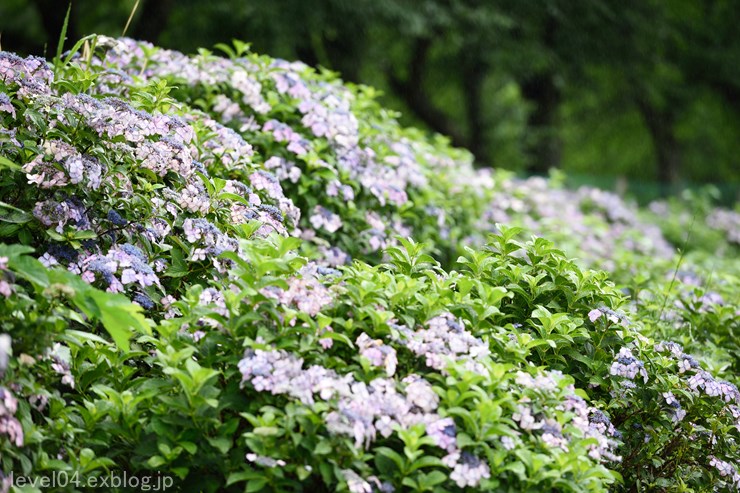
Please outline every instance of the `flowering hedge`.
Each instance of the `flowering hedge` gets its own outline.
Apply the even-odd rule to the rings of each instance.
[[[501,172],[473,169],[468,153],[450,148],[444,139],[401,127],[375,100],[372,88],[345,85],[333,74],[249,53],[246,45],[223,46],[227,59],[204,50],[192,57],[131,40],[90,36],[54,64],[0,52],[0,481],[0,492],[10,488],[14,476],[40,476],[63,472],[79,481],[68,489],[84,491],[90,479],[121,472],[142,477],[169,476],[181,491],[457,491],[466,487],[483,491],[698,491],[738,488],[740,393],[735,385],[739,358],[737,294],[738,213],[702,201],[657,203],[644,212],[609,193],[593,189],[565,190],[553,179],[520,180]],[[701,211],[695,235],[705,241],[686,241],[686,211]]]

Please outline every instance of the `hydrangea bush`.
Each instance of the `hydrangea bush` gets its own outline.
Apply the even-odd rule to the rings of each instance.
[[[204,50],[194,57],[131,40],[89,36],[56,63],[0,52],[0,491],[9,491],[13,475],[40,476],[61,472],[78,479],[68,490],[85,491],[85,480],[122,472],[143,477],[171,476],[178,491],[495,491],[709,491],[738,489],[740,411],[738,322],[737,213],[703,204],[699,243],[677,233],[691,204],[657,203],[644,211],[607,192],[589,188],[566,190],[554,179],[517,179],[503,172],[473,169],[469,154],[450,147],[444,139],[401,127],[392,113],[379,106],[371,88],[343,84],[334,74],[250,53],[243,43],[220,47],[226,58]]]

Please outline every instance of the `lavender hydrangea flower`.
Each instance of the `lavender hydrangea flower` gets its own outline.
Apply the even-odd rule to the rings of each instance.
[[[461,488],[478,486],[483,479],[489,479],[491,476],[490,468],[487,463],[467,452],[453,454],[452,458],[448,459],[448,467],[451,463],[453,470],[449,477]]]
[[[24,443],[24,436],[22,426],[19,420],[14,416],[18,407],[18,403],[16,398],[9,390],[4,387],[0,386],[0,435],[6,435],[12,444],[18,447],[22,447]]]
[[[153,301],[146,295],[142,293],[136,293],[133,298],[133,302],[138,304],[146,310],[152,310],[155,305]]]
[[[444,371],[450,361],[456,361],[462,363],[468,370],[482,374],[486,371],[476,359],[486,356],[490,353],[488,345],[480,339],[473,336],[463,328],[460,322],[451,313],[444,313],[431,319],[427,323],[428,329],[420,329],[414,332],[404,327],[399,328],[402,337],[400,342],[415,354],[425,359],[427,365],[434,369]]]
[[[539,390],[545,392],[554,392],[558,387],[558,382],[563,376],[561,372],[556,371],[552,371],[545,373],[540,373],[534,377],[528,373],[520,371],[516,375],[515,383],[523,387]]]
[[[342,474],[347,484],[347,487],[350,493],[372,493],[373,489],[370,483],[353,471],[348,469],[343,469]]]
[[[107,212],[107,218],[113,225],[118,226],[126,226],[127,222],[121,215],[121,214],[116,211],[112,209]]]
[[[50,226],[55,225],[56,232],[61,234],[64,230],[64,227],[69,224],[79,229],[88,229],[90,222],[83,204],[77,200],[73,199],[66,199],[60,202],[51,199],[43,201],[37,202],[33,210],[33,215],[45,226]]]
[[[272,468],[277,467],[282,467],[286,465],[286,461],[279,459],[274,459],[270,457],[263,456],[252,453],[245,454],[248,461],[264,467]]]
[[[455,422],[450,418],[441,418],[427,425],[426,430],[426,434],[431,437],[434,442],[438,447],[450,452],[451,452],[457,449],[457,438]]]
[[[644,366],[643,362],[634,357],[631,350],[626,347],[620,348],[620,350],[610,368],[610,375],[621,376],[633,380],[638,374],[642,376],[645,383],[647,383],[648,379],[647,371]]]
[[[7,369],[10,357],[12,354],[12,340],[10,335],[4,333],[0,333],[0,378],[4,376],[5,372]]]
[[[326,194],[331,197],[337,197],[341,196],[342,199],[346,201],[350,201],[354,200],[355,196],[354,191],[351,186],[347,185],[343,185],[339,180],[332,180],[327,184],[326,189]]]
[[[49,357],[52,361],[51,368],[58,374],[62,376],[61,382],[66,385],[74,389],[75,387],[75,382],[74,375],[72,375],[68,360],[68,348],[56,343],[50,352]]]
[[[0,92],[0,110],[11,114],[14,119],[16,115],[16,110],[7,94],[3,92]]]
[[[333,233],[342,227],[343,224],[340,217],[322,206],[315,206],[313,215],[308,219],[314,228],[324,228],[328,233]]]
[[[192,212],[197,212],[203,214],[207,214],[211,207],[210,199],[202,182],[201,182],[199,178],[192,181],[180,192],[177,200],[179,205],[185,210]]]
[[[388,438],[397,426],[404,429],[417,424],[424,424],[440,445],[452,449],[456,439],[454,427],[450,421],[445,421],[435,412],[439,399],[429,383],[414,374],[403,379],[404,386],[403,393],[399,392],[394,381],[389,379],[377,378],[368,383],[356,381],[351,375],[340,376],[335,372],[316,365],[303,369],[303,360],[283,351],[249,350],[238,365],[244,382],[250,382],[255,390],[288,395],[312,407],[317,397],[326,402],[334,402],[324,420],[330,433],[354,437],[356,447],[368,446],[379,434]]]
[[[729,462],[718,459],[715,455],[709,455],[709,465],[717,470],[722,478],[726,478],[729,483],[736,489],[740,489],[740,473],[738,473],[737,467]]]
[[[252,186],[257,190],[264,190],[268,196],[274,199],[279,199],[284,198],[284,193],[278,179],[273,174],[261,170],[251,174],[249,178]]]
[[[589,319],[592,323],[596,321],[597,319],[603,315],[603,313],[598,309],[592,309],[588,314]]]
[[[429,383],[417,375],[408,375],[401,381],[406,384],[405,391],[408,401],[415,406],[426,412],[430,412],[436,409],[439,402],[439,398]]]
[[[388,376],[393,376],[398,362],[396,352],[392,347],[384,344],[379,340],[373,340],[364,332],[356,339],[355,343],[359,349],[360,355],[368,359],[373,367],[384,367]]]
[[[186,236],[187,242],[203,245],[208,256],[213,257],[217,256],[226,251],[236,251],[238,245],[236,241],[222,233],[216,226],[204,219],[186,219],[183,224],[183,230]]]
[[[320,312],[323,307],[332,303],[333,298],[329,291],[318,279],[318,267],[315,263],[310,263],[301,269],[299,275],[288,280],[289,287],[288,291],[277,288],[264,289],[263,294],[268,297],[275,299],[282,304],[287,306],[294,305],[299,310],[312,316],[316,316]]]

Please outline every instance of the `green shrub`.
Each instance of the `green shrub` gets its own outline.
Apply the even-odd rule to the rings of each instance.
[[[0,431],[3,490],[15,478],[53,476],[75,480],[60,488],[81,492],[122,473],[184,491],[457,491],[470,486],[485,491],[702,491],[737,488],[739,393],[734,384],[738,358],[737,264],[732,261],[733,215],[706,207],[724,233],[689,243],[692,251],[674,255],[673,215],[662,221],[611,194],[587,188],[569,192],[544,179],[518,180],[502,172],[473,170],[468,153],[450,148],[444,139],[401,128],[369,88],[343,85],[335,75],[249,53],[241,42],[224,49],[228,60],[204,50],[194,58],[134,41],[90,37],[52,69],[42,60],[0,53],[0,314]]]

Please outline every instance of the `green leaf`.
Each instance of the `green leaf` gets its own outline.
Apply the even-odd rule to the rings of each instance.
[[[58,42],[55,59],[54,58],[55,65],[59,63],[62,54],[64,42],[66,39],[67,30],[71,11],[72,3],[70,2],[64,19]]]
[[[325,455],[330,454],[333,450],[331,443],[325,440],[319,441],[314,449],[314,455]]]
[[[246,493],[250,493],[259,491],[263,489],[267,484],[267,480],[263,478],[255,479],[248,482],[245,491]]]
[[[162,456],[158,455],[154,455],[147,460],[147,465],[151,467],[152,468],[157,468],[165,464],[167,462],[166,461]]]
[[[279,428],[271,426],[262,426],[254,428],[253,433],[260,436],[273,436],[280,435],[281,431]]]
[[[4,202],[0,202],[0,221],[15,224],[24,224],[30,222],[34,217],[29,213]]]
[[[173,248],[171,251],[171,264],[164,275],[176,278],[183,277],[189,274],[188,265],[185,260],[185,256],[183,252],[180,248]]]
[[[49,287],[49,277],[47,273],[47,269],[37,259],[24,255],[22,256],[14,257],[10,257],[8,263],[9,267],[16,273],[16,275],[29,281],[41,287]]]
[[[218,450],[221,454],[226,455],[232,446],[232,441],[227,437],[209,437],[208,440],[209,444]]]
[[[109,345],[110,343],[104,339],[97,335],[89,332],[80,331],[71,329],[67,329],[64,334],[65,339],[78,345],[83,340],[92,341],[101,344],[105,345]]]
[[[231,485],[236,483],[251,480],[260,479],[263,477],[260,473],[253,471],[240,471],[229,474],[227,478],[226,485],[227,487]]]
[[[54,228],[50,228],[46,230],[47,235],[52,239],[56,241],[65,241],[66,239],[63,235],[59,234]]]
[[[393,462],[399,471],[403,471],[405,463],[405,458],[395,451],[387,447],[378,447],[376,450],[376,457],[381,456]]]
[[[192,455],[196,454],[198,448],[196,444],[188,441],[182,441],[178,443],[182,448],[186,450],[190,455]]]
[[[87,230],[83,230],[85,231],[78,231],[74,232],[72,237],[75,239],[81,240],[88,239],[92,239],[97,238],[97,234],[93,231]]]
[[[419,491],[419,486],[417,482],[413,479],[409,477],[404,477],[402,481],[402,484],[411,488],[416,491]]]
[[[114,295],[97,290],[91,290],[88,294],[95,302],[99,310],[101,322],[119,348],[127,352],[130,351],[129,340],[133,333],[140,333],[149,334],[150,331],[147,319],[141,314],[142,308],[121,295]]]
[[[19,171],[22,167],[7,158],[3,156],[0,156],[0,166],[3,167],[8,168],[14,171]]]
[[[438,458],[433,456],[423,456],[412,463],[408,470],[409,473],[414,471],[418,469],[430,467],[442,467],[443,465],[442,461]]]

